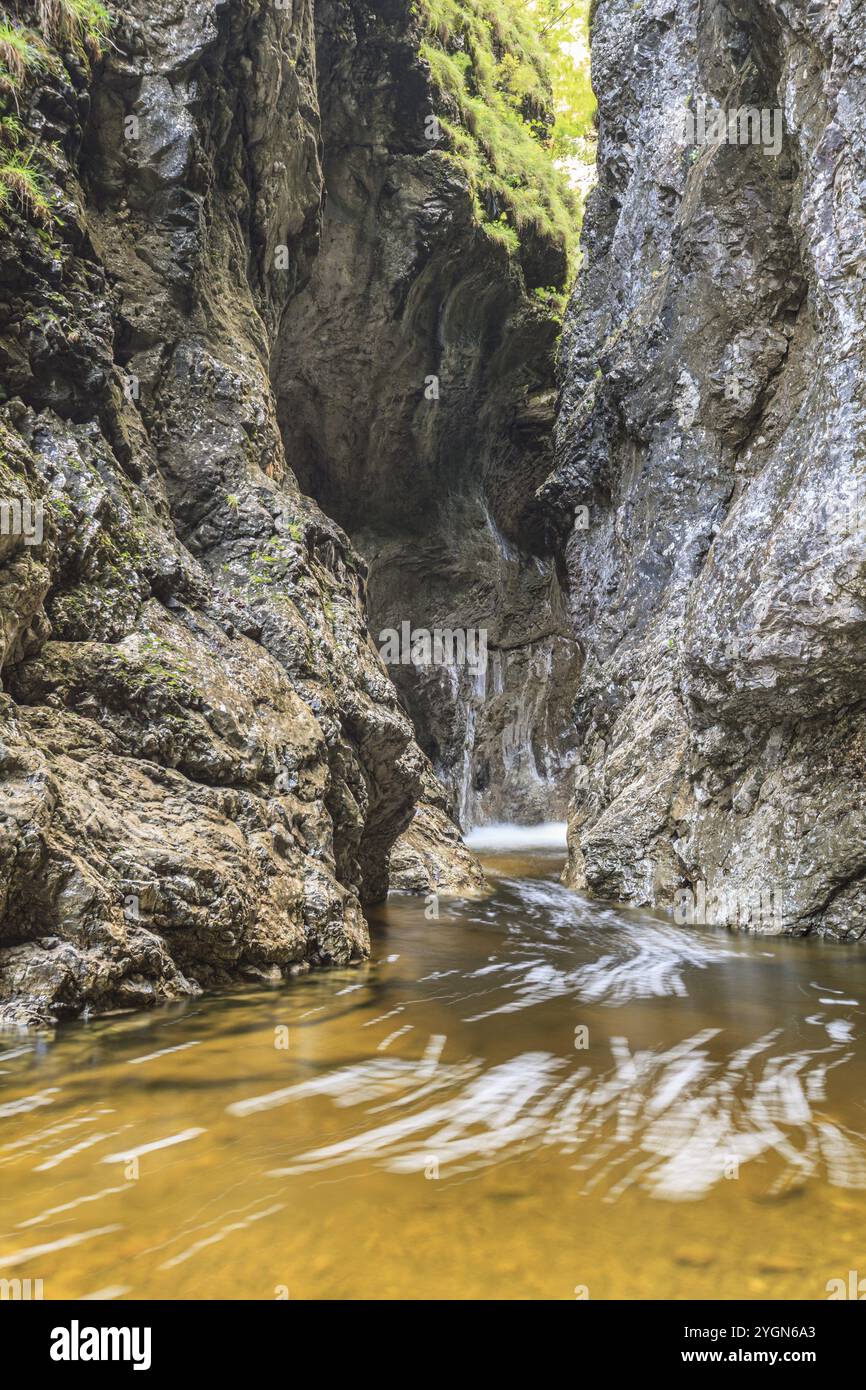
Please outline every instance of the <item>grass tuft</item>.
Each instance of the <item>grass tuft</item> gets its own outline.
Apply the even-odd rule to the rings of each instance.
[[[34,153],[32,149],[25,154],[15,151],[6,152],[5,157],[0,157],[0,206],[8,206],[12,199],[17,201],[23,212],[34,221],[42,225],[49,225],[53,219],[52,207],[46,192],[44,177],[34,164]]]
[[[419,49],[449,110],[449,118],[439,120],[449,148],[445,154],[462,169],[468,181],[478,221],[490,237],[515,252],[526,234],[536,234],[561,246],[570,262],[576,243],[580,219],[579,203],[564,172],[556,166],[552,135],[553,109],[548,58],[543,46],[539,18],[519,0],[418,0],[417,10],[426,34]]]
[[[9,79],[9,83],[13,88],[17,88],[28,71],[45,67],[45,59],[37,36],[11,22],[6,16],[0,20],[0,79]]]
[[[17,116],[5,115],[0,118],[0,145],[14,149],[18,148],[24,135],[24,130],[20,120]]]
[[[56,45],[64,43],[83,46],[92,59],[97,60],[102,56],[102,46],[110,29],[110,16],[104,5],[98,0],[36,0],[37,15],[40,27],[47,40]]]

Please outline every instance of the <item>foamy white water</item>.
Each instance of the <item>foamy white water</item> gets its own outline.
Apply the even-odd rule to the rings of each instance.
[[[547,822],[537,825],[527,826],[503,823],[477,827],[464,836],[465,845],[474,850],[499,851],[534,849],[566,850],[567,822]]]

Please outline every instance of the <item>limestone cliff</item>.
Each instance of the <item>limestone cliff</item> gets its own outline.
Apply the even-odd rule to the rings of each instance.
[[[18,5],[13,17],[25,61],[0,42],[4,96],[0,308],[3,527],[0,580],[3,683],[0,806],[0,1004],[5,1018],[27,1021],[184,995],[243,975],[270,978],[313,963],[343,963],[367,954],[370,941],[361,905],[386,892],[389,851],[410,820],[428,767],[366,628],[364,564],[339,526],[303,495],[285,457],[270,382],[271,368],[289,351],[287,306],[307,279],[318,248],[324,187],[312,13],[309,1],[203,5],[157,0],[115,12],[107,35],[94,5],[80,24],[64,7]]]
[[[565,552],[572,618],[584,661],[574,712],[581,756],[570,826],[570,881],[600,895],[670,906],[683,891],[715,901],[715,917],[755,928],[858,937],[866,932],[866,840],[863,817],[866,578],[863,493],[866,218],[866,94],[862,63],[866,24],[859,6],[795,0],[642,0],[599,0],[593,19],[593,78],[599,102],[599,184],[589,203],[583,238],[585,261],[566,322],[555,470],[542,492],[571,528]],[[745,141],[699,139],[695,122],[715,110],[763,112],[766,140],[755,125]],[[588,507],[587,528],[573,522],[580,507]]]

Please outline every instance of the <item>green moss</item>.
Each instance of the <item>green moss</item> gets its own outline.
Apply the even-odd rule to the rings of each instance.
[[[429,65],[433,82],[443,95],[451,114],[438,120],[448,146],[442,156],[455,162],[467,177],[478,221],[490,236],[514,251],[527,232],[546,237],[563,248],[571,260],[579,228],[579,205],[563,171],[555,163],[552,135],[553,115],[548,58],[544,50],[538,16],[517,0],[419,0],[417,11],[426,33],[419,52]]]
[[[171,694],[181,700],[187,700],[196,694],[191,682],[194,673],[192,665],[177,647],[152,633],[148,633],[141,642],[141,652],[146,659],[142,664],[141,669],[149,678],[166,686]]]
[[[297,554],[285,539],[278,536],[272,536],[262,549],[253,551],[250,558],[249,584],[258,587],[270,587],[285,581],[287,574],[296,562]]]

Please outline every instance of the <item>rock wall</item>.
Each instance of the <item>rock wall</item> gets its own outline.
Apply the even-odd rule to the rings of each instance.
[[[288,303],[272,373],[287,454],[302,484],[345,529],[369,564],[370,627],[375,637],[388,629],[486,631],[487,667],[395,665],[388,667],[462,827],[494,819],[541,821],[567,805],[572,751],[568,718],[576,655],[545,513],[534,494],[551,469],[555,344],[560,325],[540,291],[564,282],[567,270],[563,248],[551,237],[524,231],[517,255],[486,235],[476,220],[466,179],[430,137],[431,121],[449,115],[448,101],[419,57],[422,35],[415,7],[393,0],[363,6],[351,0],[319,0],[316,11],[326,195],[321,248],[305,288]]]
[[[866,23],[857,5],[797,1],[599,0],[593,19],[593,78],[599,101],[599,184],[590,201],[583,234],[585,262],[566,321],[556,468],[541,493],[571,527],[565,551],[573,623],[584,661],[574,710],[581,757],[570,821],[569,882],[601,895],[664,906],[705,897],[715,918],[762,930],[858,937],[866,932],[866,840],[863,815],[864,723],[864,354],[866,309],[866,98],[862,62]],[[703,102],[707,111],[744,107],[779,115],[779,140],[699,142],[695,124]],[[582,505],[589,510],[586,530],[573,520]]]
[[[26,1022],[175,997],[242,976],[272,978],[313,964],[344,963],[368,953],[369,939],[361,904],[384,895],[391,847],[412,816],[428,767],[366,629],[364,564],[339,526],[302,493],[285,457],[270,382],[272,366],[290,350],[288,305],[306,281],[318,248],[324,186],[311,3],[190,6],[182,0],[157,0],[119,13],[101,58],[82,40],[44,44],[28,4],[16,10],[42,56],[17,95],[21,124],[36,145],[54,220],[42,227],[15,198],[7,199],[0,224],[0,347],[3,497],[32,503],[45,527],[39,544],[10,522],[0,540],[0,601],[3,674],[0,815],[0,1017]]]

